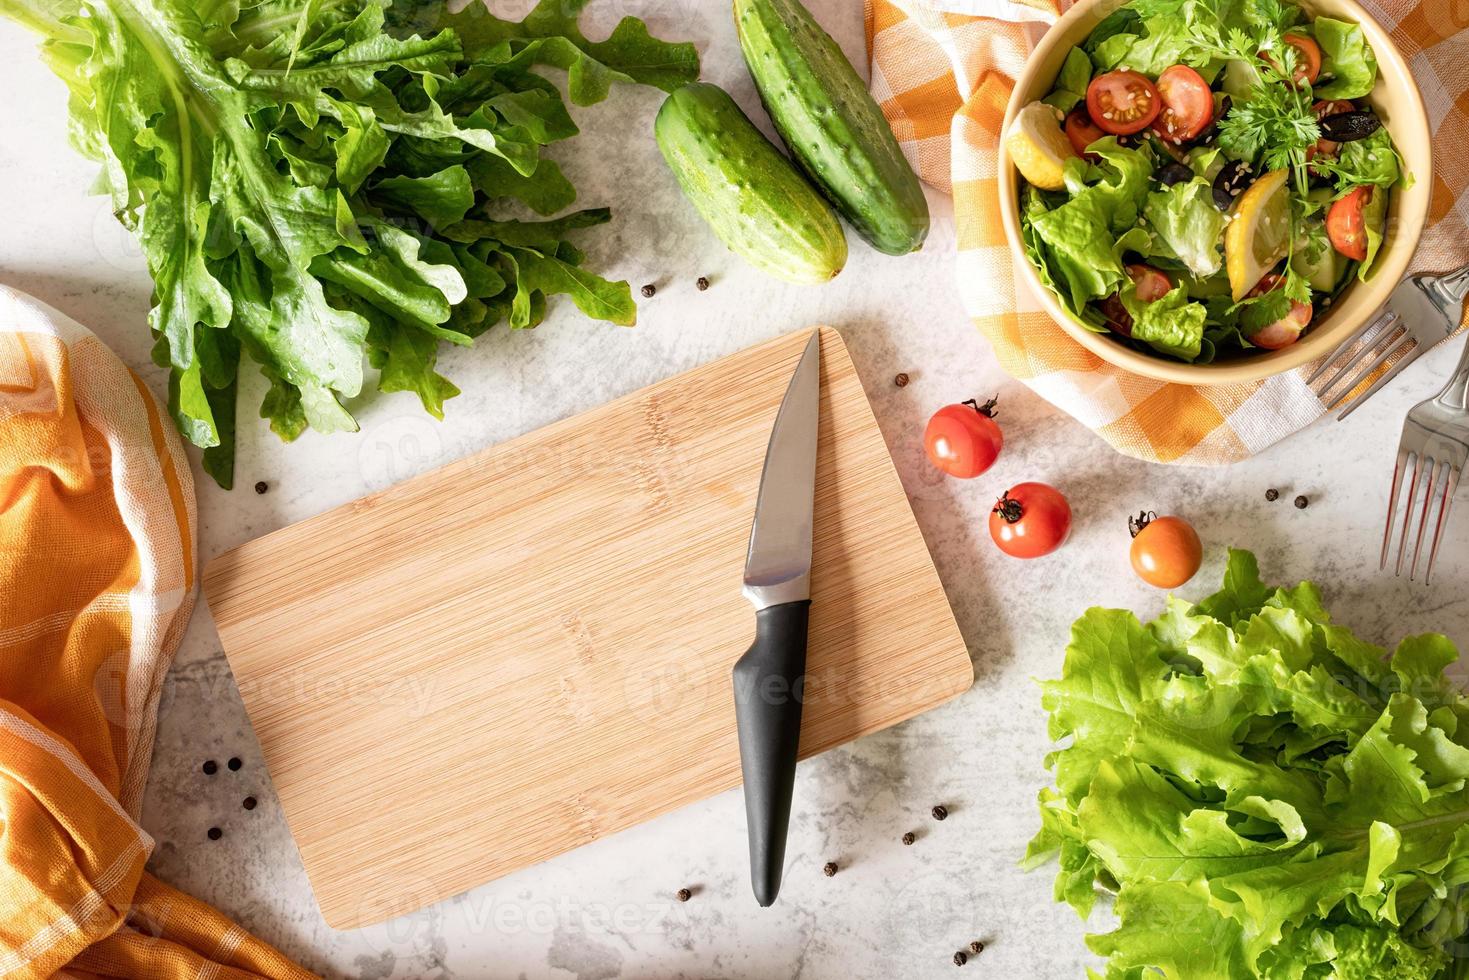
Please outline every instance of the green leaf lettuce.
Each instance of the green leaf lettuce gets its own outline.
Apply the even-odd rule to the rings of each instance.
[[[1107,958],[1106,978],[1355,978],[1426,980],[1461,976],[1469,881],[1469,700],[1443,674],[1459,653],[1444,636],[1408,637],[1390,656],[1331,622],[1313,585],[1274,589],[1262,583],[1253,555],[1232,551],[1223,589],[1196,604],[1171,599],[1163,616],[1146,626],[1126,611],[1092,609],[1074,624],[1060,679],[1043,684],[1051,735],[1064,745],[1048,758],[1056,786],[1040,793],[1042,825],[1026,857],[1032,867],[1050,855],[1060,858],[1056,897],[1088,913],[1098,885],[1116,893],[1117,929],[1087,938],[1090,949]]]

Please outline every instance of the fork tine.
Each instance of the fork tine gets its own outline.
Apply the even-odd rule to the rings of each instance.
[[[1423,507],[1409,568],[1411,581],[1416,580],[1416,572],[1430,515],[1434,509],[1434,489],[1438,474],[1440,462],[1428,456],[1426,470],[1427,483],[1424,498]]]
[[[1425,586],[1429,584],[1442,535],[1460,475],[1460,471],[1449,464],[1447,470],[1443,494],[1438,517],[1427,563],[1424,582]]]
[[[1339,407],[1356,387],[1369,377],[1395,354],[1406,350],[1415,342],[1411,336],[1405,332],[1394,337],[1370,363],[1359,371],[1347,382],[1338,389],[1338,393],[1330,399],[1326,407],[1328,411],[1333,411]]]
[[[1375,317],[1365,323],[1350,337],[1336,348],[1306,379],[1306,384],[1311,385],[1343,354],[1349,350],[1370,331],[1381,326],[1383,322],[1391,316],[1390,311],[1384,307]]]
[[[1415,343],[1398,361],[1364,392],[1352,401],[1338,416],[1338,421],[1345,419],[1368,399],[1390,381],[1428,349],[1427,345]]]
[[[1402,481],[1402,477],[1409,453],[1406,449],[1399,449],[1394,471],[1391,487],[1385,529],[1382,544],[1379,570],[1385,570],[1387,563]]]
[[[1418,491],[1419,475],[1422,469],[1423,457],[1414,453],[1414,463],[1412,475],[1406,487],[1405,510],[1399,540],[1395,569],[1395,575],[1400,575],[1402,570]]]
[[[1390,339],[1397,326],[1397,318],[1388,310],[1370,324],[1372,329],[1366,333],[1357,353],[1343,362],[1319,389],[1324,394],[1329,391],[1346,376],[1349,371],[1372,355],[1374,349],[1385,340]]]

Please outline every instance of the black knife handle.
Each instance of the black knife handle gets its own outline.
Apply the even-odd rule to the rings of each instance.
[[[797,759],[805,683],[809,599],[776,605],[756,611],[756,640],[732,671],[746,811],[752,887],[761,907],[771,906],[780,888]]]

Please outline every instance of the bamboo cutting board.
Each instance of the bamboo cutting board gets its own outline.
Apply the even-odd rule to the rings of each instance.
[[[335,928],[360,926],[408,912],[740,783],[730,670],[753,639],[754,613],[740,593],[744,557],[766,446],[779,403],[809,334],[803,331],[739,353],[241,546],[209,563],[204,579],[209,605],[323,916]],[[807,691],[801,742],[804,757],[904,720],[963,692],[973,683],[970,660],[858,377],[838,333],[823,327],[821,409]],[[743,850],[728,859],[743,870]]]

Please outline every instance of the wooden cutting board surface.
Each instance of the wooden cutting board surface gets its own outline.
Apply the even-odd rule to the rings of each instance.
[[[322,913],[338,929],[400,915],[740,783],[729,670],[753,639],[754,612],[740,593],[744,557],[766,446],[780,401],[809,334],[803,330],[731,356],[253,541],[215,559],[205,570],[204,591]],[[972,684],[971,662],[852,362],[837,332],[822,328],[821,407],[807,697],[801,739],[804,757],[902,721],[961,693]]]

